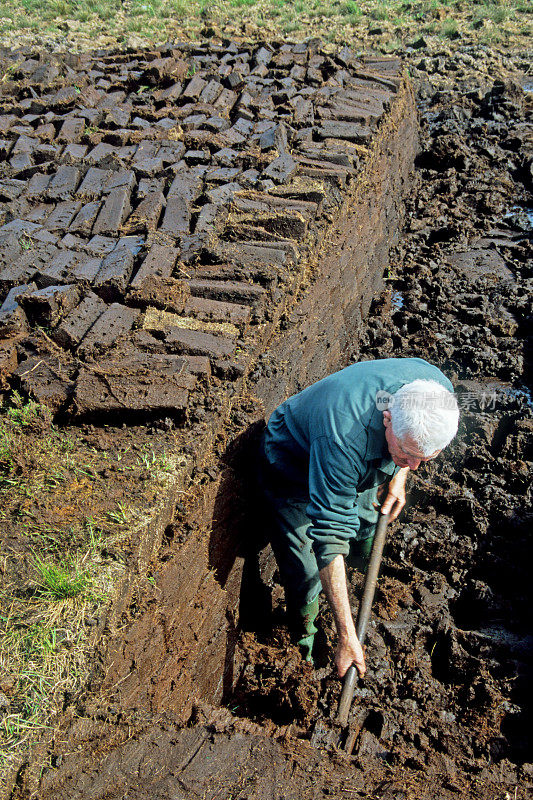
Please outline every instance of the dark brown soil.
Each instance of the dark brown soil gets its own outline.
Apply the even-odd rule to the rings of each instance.
[[[391,532],[367,648],[368,676],[356,692],[348,731],[340,731],[334,719],[341,686],[332,669],[333,630],[330,613],[322,607],[315,672],[303,662],[283,631],[281,602],[274,576],[267,584],[275,599],[274,627],[254,634],[235,629],[234,680],[225,695],[226,709],[196,704],[185,726],[177,714],[162,717],[84,701],[68,712],[63,729],[70,732],[66,751],[60,734],[50,747],[51,768],[44,772],[38,792],[41,798],[154,798],[205,798],[383,798],[387,800],[468,798],[527,798],[533,787],[530,684],[532,655],[530,621],[532,415],[530,391],[532,158],[530,100],[520,87],[522,57],[506,57],[501,64],[507,80],[480,80],[475,64],[487,58],[483,49],[452,55],[411,56],[413,74],[419,85],[423,143],[418,160],[418,184],[411,201],[406,229],[393,258],[389,290],[372,305],[364,341],[350,359],[420,355],[439,365],[457,386],[463,411],[459,436],[447,452],[412,478],[409,509]],[[351,576],[354,598],[360,590],[361,577]],[[267,363],[255,375],[258,386],[270,367]],[[157,610],[156,589],[151,604]]]

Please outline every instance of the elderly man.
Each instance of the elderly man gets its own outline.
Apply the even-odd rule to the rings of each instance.
[[[356,634],[347,591],[345,560],[361,569],[366,569],[379,512],[379,500],[383,500],[382,512],[395,519],[405,504],[405,485],[408,472],[438,455],[456,435],[459,415],[451,383],[438,368],[419,358],[377,360],[357,363],[327,377],[285,401],[272,414],[263,436],[260,474],[271,540],[285,592],[289,624],[307,659],[311,661],[320,588],[324,589],[335,619],[338,637],[335,661],[340,678],[353,663],[362,677],[365,670],[364,654]],[[382,498],[385,483],[389,480],[387,495]]]

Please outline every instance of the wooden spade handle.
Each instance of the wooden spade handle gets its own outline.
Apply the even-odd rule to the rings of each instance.
[[[359,641],[363,646],[370,617],[387,531],[389,515],[380,513],[369,562],[365,577],[362,599],[359,606],[356,625],[356,631]],[[341,725],[346,726],[357,679],[357,670],[352,663],[345,675],[338,711],[337,718]]]

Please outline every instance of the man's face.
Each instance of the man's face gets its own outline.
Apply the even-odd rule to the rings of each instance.
[[[426,456],[420,452],[414,440],[408,435],[401,441],[396,437],[392,430],[391,415],[389,411],[384,411],[383,414],[385,429],[385,435],[389,452],[394,463],[400,467],[408,467],[412,470],[416,470],[421,463],[426,462],[436,457],[442,450],[438,450],[429,456]]]

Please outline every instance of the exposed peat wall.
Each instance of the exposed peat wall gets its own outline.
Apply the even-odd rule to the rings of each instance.
[[[122,708],[173,712],[186,721],[196,699],[218,702],[233,685],[233,652],[241,582],[242,558],[238,556],[247,537],[254,537],[254,516],[243,502],[242,476],[224,465],[215,480],[208,479],[193,510],[172,529],[176,540],[164,549],[164,564],[155,565],[157,587],[132,608],[133,596],[128,592],[114,609],[114,619],[122,621],[119,632],[109,639],[105,653],[105,677],[100,688],[108,700]],[[244,382],[243,397],[252,393],[266,416],[288,395],[344,365],[343,355],[355,347],[374,294],[381,288],[389,250],[396,239],[405,194],[416,149],[417,125],[411,90],[404,83],[373,144],[369,158],[351,193],[346,193],[341,210],[303,275],[311,284],[287,315],[286,330],[276,334],[264,352],[263,361],[277,366],[269,378],[259,366],[251,381]],[[214,452],[206,460],[213,463]]]

